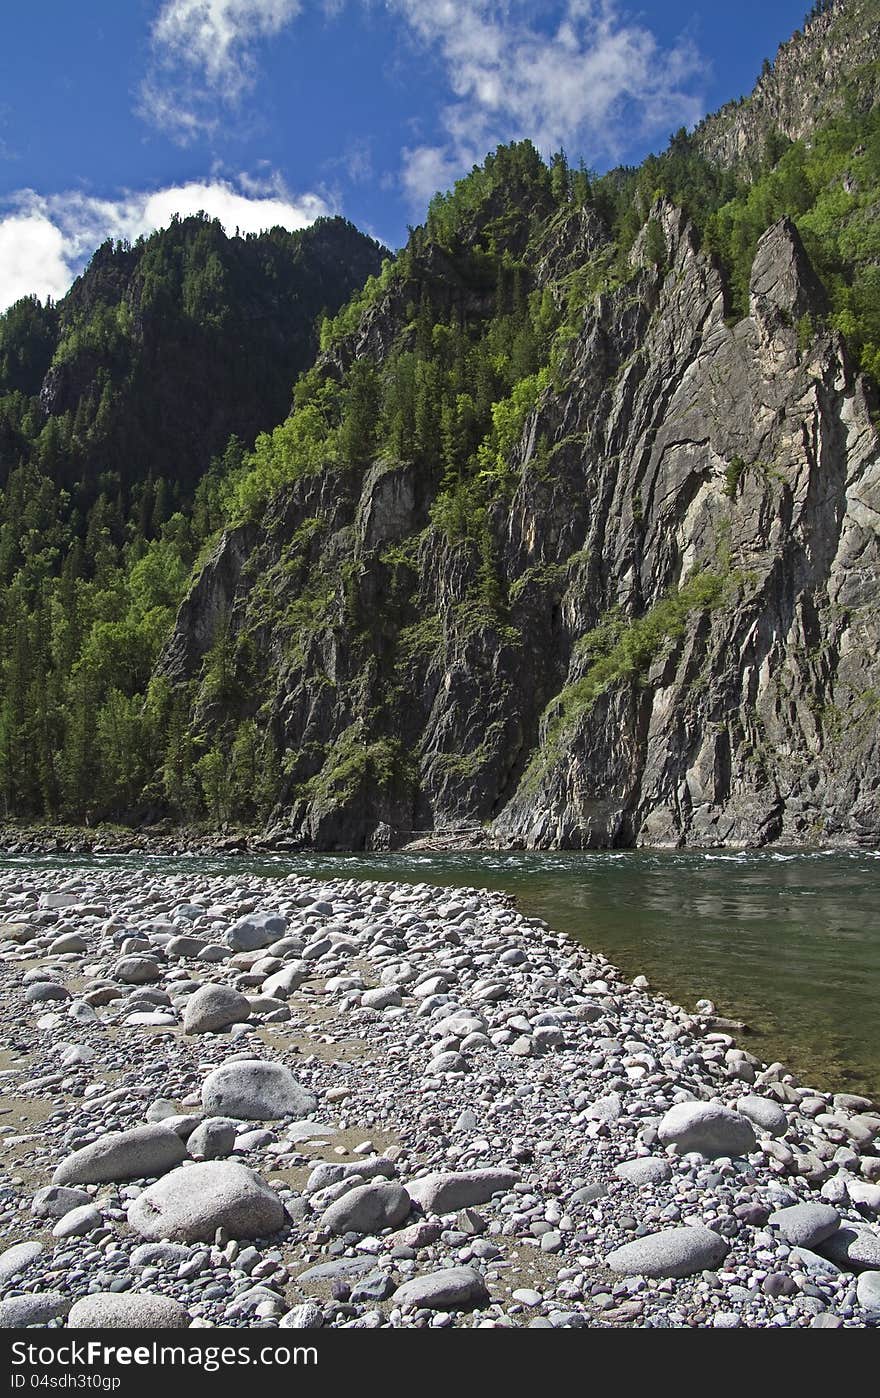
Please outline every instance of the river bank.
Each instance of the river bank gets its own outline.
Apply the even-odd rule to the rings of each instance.
[[[767,1061],[782,1060],[804,1080],[829,1091],[850,1091],[880,1099],[880,1043],[876,1031],[876,1007],[880,994],[880,924],[877,917],[878,856],[863,851],[611,851],[538,853],[472,849],[456,851],[418,850],[341,854],[265,851],[154,853],[108,849],[100,853],[0,853],[0,869],[33,868],[185,874],[196,880],[206,876],[285,878],[292,873],[323,881],[342,878],[430,884],[440,888],[473,887],[510,894],[524,914],[541,919],[591,950],[601,952],[630,978],[644,973],[655,988],[691,1010],[701,999],[715,1000],[719,1015],[747,1023],[746,1047]]]
[[[0,875],[3,1004],[10,1052],[4,1064],[2,1237],[20,1251],[0,1258],[2,1323],[103,1324],[123,1310],[127,1322],[207,1325],[789,1327],[875,1324],[880,1312],[880,1161],[874,1144],[880,1120],[864,1097],[803,1088],[779,1063],[767,1067],[721,1030],[622,976],[610,962],[518,911],[504,894],[348,879],[44,868],[7,870]]]

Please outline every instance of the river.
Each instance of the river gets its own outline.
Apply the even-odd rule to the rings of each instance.
[[[515,894],[520,908],[610,958],[629,977],[646,974],[652,987],[690,1008],[703,996],[715,1002],[718,1013],[747,1021],[751,1031],[739,1043],[765,1059],[780,1059],[811,1086],[860,1091],[880,1099],[880,852],[763,850],[755,852],[697,851],[670,853],[624,851],[533,853],[414,853],[223,857],[55,856],[0,859],[0,867],[147,867],[166,873],[280,876],[292,873],[501,889]]]

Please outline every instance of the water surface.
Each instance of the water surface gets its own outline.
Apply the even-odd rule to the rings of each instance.
[[[739,1042],[765,1059],[779,1058],[810,1085],[860,1091],[880,1097],[880,852],[775,851],[703,852],[414,853],[220,857],[55,856],[0,859],[0,868],[40,865],[53,868],[125,867],[200,874],[283,876],[289,873],[501,889],[515,894],[519,907],[612,959],[627,975],[646,974],[652,986],[690,1009],[703,996],[714,1001],[719,1013],[747,1021],[753,1031]]]

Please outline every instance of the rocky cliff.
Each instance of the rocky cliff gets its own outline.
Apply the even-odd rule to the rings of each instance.
[[[283,756],[283,786],[274,820],[295,839],[327,849],[399,843],[418,831],[480,825],[504,845],[554,847],[876,840],[880,831],[878,716],[880,712],[880,459],[871,386],[854,373],[840,335],[820,330],[825,298],[793,223],[781,219],[761,239],[751,272],[749,315],[730,324],[723,274],[679,210],[661,200],[630,255],[634,274],[590,299],[579,314],[553,383],[545,385],[505,465],[504,487],[490,495],[479,537],[454,535],[437,512],[439,477],[421,462],[385,459],[308,474],[275,496],[259,522],[226,531],[186,599],[160,668],[174,683],[196,683],[221,631],[238,683],[239,712],[265,722]],[[554,222],[530,261],[537,293],[593,259],[604,234],[589,209]],[[400,330],[398,287],[371,309],[348,353],[381,352]],[[201,693],[196,715],[203,730],[217,720],[210,694]]]
[[[710,159],[725,168],[753,172],[766,157],[770,144],[780,136],[792,141],[808,136],[822,122],[845,113],[869,111],[880,99],[880,3],[876,0],[829,0],[814,7],[805,26],[780,47],[773,63],[767,62],[750,96],[729,103],[698,125],[695,134],[697,147]]]

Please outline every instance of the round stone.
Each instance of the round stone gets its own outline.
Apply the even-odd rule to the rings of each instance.
[[[218,1228],[223,1228],[232,1239],[270,1236],[283,1226],[285,1215],[280,1198],[255,1172],[237,1162],[210,1161],[181,1167],[147,1188],[129,1205],[128,1222],[140,1236],[150,1241],[168,1240],[194,1242],[212,1242]]]
[[[689,1276],[701,1271],[715,1269],[727,1255],[730,1246],[722,1236],[700,1225],[694,1225],[662,1231],[639,1238],[612,1251],[606,1258],[607,1265],[615,1272],[626,1275],[639,1275],[651,1278],[676,1278]]]
[[[246,1021],[250,1013],[250,1004],[243,994],[227,986],[210,984],[201,986],[187,1001],[184,1017],[184,1033],[192,1035],[219,1031],[232,1024]]]
[[[716,1102],[693,1101],[680,1103],[672,1107],[661,1120],[658,1130],[658,1138],[663,1145],[671,1145],[681,1154],[695,1152],[711,1158],[722,1156],[736,1157],[747,1154],[755,1148],[756,1138],[752,1123],[742,1115]]]
[[[165,1296],[127,1291],[123,1292],[97,1292],[77,1300],[71,1308],[67,1318],[68,1329],[186,1329],[190,1322],[188,1313],[180,1303]]]
[[[301,1086],[289,1069],[282,1064],[260,1060],[242,1060],[225,1064],[209,1074],[202,1087],[202,1104],[207,1115],[254,1120],[271,1120],[286,1116],[305,1117],[315,1110],[317,1102],[313,1094]]]

